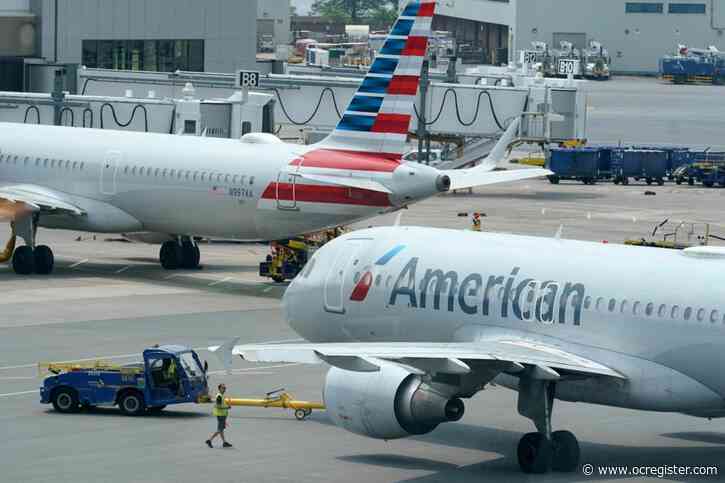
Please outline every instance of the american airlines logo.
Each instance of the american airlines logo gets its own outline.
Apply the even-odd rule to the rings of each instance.
[[[485,275],[477,273],[463,274],[453,271],[445,271],[441,269],[426,269],[421,278],[418,276],[419,258],[415,257],[409,260],[398,276],[389,297],[388,305],[393,306],[404,303],[412,308],[419,309],[446,310],[450,312],[459,311],[465,314],[517,319],[522,321],[537,322],[548,324],[572,322],[574,326],[582,325],[582,310],[586,289],[582,283],[535,280],[522,274],[520,267],[514,267],[508,275]],[[358,284],[362,284],[367,277],[363,277]],[[367,281],[372,282],[372,273]]]

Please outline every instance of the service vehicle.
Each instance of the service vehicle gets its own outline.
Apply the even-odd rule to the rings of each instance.
[[[50,404],[61,413],[77,412],[82,408],[117,405],[123,414],[135,416],[159,412],[169,405],[210,402],[207,375],[208,364],[202,363],[197,353],[190,348],[178,345],[152,346],[143,351],[143,362],[125,365],[113,365],[100,361],[77,363],[72,362],[39,364],[39,370],[52,374],[46,377],[40,390],[40,401],[44,404]]]

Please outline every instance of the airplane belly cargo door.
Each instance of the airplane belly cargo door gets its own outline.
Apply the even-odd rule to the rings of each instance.
[[[324,293],[323,302],[325,311],[330,313],[345,314],[345,303],[351,294],[346,294],[346,285],[350,292],[354,284],[353,278],[356,271],[361,270],[360,263],[357,257],[362,251],[373,239],[359,239],[348,239],[338,246],[336,257],[334,262],[328,272],[324,284]]]
[[[112,195],[116,194],[116,177],[118,166],[122,156],[120,152],[116,151],[109,151],[106,156],[102,166],[100,185],[100,193],[106,195]]]

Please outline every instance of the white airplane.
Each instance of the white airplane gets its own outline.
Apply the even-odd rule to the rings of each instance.
[[[234,354],[251,361],[313,363],[327,362],[332,367],[327,374],[323,395],[328,414],[336,425],[362,435],[386,440],[431,432],[441,423],[460,420],[464,412],[463,398],[470,398],[492,382],[518,391],[518,413],[532,420],[537,431],[523,435],[518,445],[518,462],[524,472],[573,471],[578,467],[580,454],[577,438],[569,431],[553,431],[551,417],[555,399],[651,411],[682,413],[703,418],[725,417],[725,376],[720,368],[725,364],[725,289],[721,282],[725,267],[725,248],[701,247],[675,251],[577,241],[413,227],[383,227],[349,233],[322,247],[286,290],[282,306],[290,326],[310,343],[233,346],[236,341],[212,348],[228,367]]]
[[[548,170],[538,169],[492,172],[514,135],[517,124],[513,121],[490,157],[475,169],[445,171],[402,160],[436,2],[424,0],[412,0],[405,8],[334,132],[320,143],[309,146],[283,143],[272,135],[254,134],[231,140],[61,127],[0,123],[0,215],[13,222],[15,231],[26,243],[15,250],[11,261],[16,274],[51,273],[54,257],[49,247],[36,245],[37,226],[103,233],[153,232],[172,235],[160,250],[160,263],[168,269],[197,267],[200,255],[193,236],[202,236],[244,240],[277,240],[348,223],[394,210],[445,191],[548,175]]]

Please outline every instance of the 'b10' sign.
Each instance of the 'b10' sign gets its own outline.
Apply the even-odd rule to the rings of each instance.
[[[260,73],[257,71],[247,71],[241,70],[237,72],[235,87],[244,89],[253,88],[259,88],[259,83]]]

